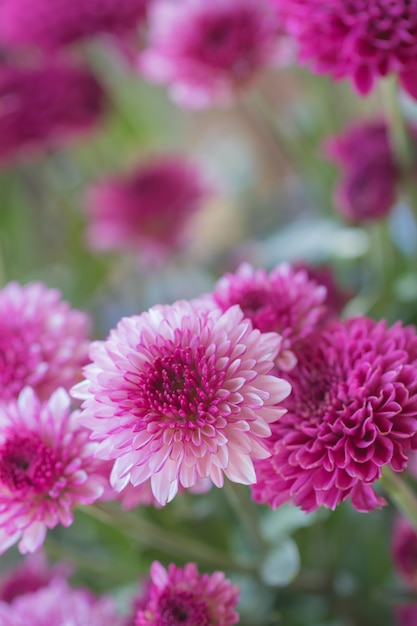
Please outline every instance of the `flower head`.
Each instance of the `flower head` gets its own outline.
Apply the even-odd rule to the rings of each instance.
[[[49,289],[41,283],[35,282],[22,286],[12,281],[0,290],[0,399],[5,400],[16,398],[21,390],[28,385],[32,387],[42,399],[47,399],[54,390],[60,386],[67,389],[81,378],[81,368],[86,363],[89,343],[88,336],[90,325],[89,317],[83,312],[71,309],[68,303],[62,300],[60,292],[54,289]]]
[[[398,74],[404,85],[412,95],[417,96],[417,4],[406,0],[325,0],[274,0],[279,13],[286,22],[289,33],[297,40],[300,48],[300,59],[312,65],[317,72],[327,73],[336,79],[348,77],[361,95],[369,92],[377,78],[392,73]]]
[[[0,553],[18,541],[21,553],[34,552],[43,544],[47,528],[53,528],[60,523],[68,527],[73,521],[72,509],[79,503],[88,504],[98,499],[103,491],[103,479],[96,471],[96,462],[93,457],[93,444],[88,441],[88,432],[78,424],[78,412],[69,413],[70,399],[62,388],[55,391],[48,402],[41,403],[29,386],[21,392],[17,400],[0,406]]]
[[[89,130],[97,123],[104,109],[104,92],[94,76],[87,69],[63,63],[49,64],[40,67],[30,68],[8,65],[3,65],[0,69],[0,161],[11,160],[18,158],[25,158],[37,149],[51,147]]]
[[[52,566],[48,564],[44,554],[41,552],[34,554],[29,554],[17,567],[3,575],[0,580],[0,601],[6,603],[10,604],[19,596],[35,592],[40,589],[49,585],[54,578],[61,577],[67,577],[71,572],[71,568],[68,564],[62,563],[58,563]]]
[[[170,564],[167,570],[156,560],[151,567],[151,575],[152,581],[149,591],[149,600],[144,608],[139,609],[136,617],[135,626],[171,626],[178,624],[182,626],[231,626],[239,622],[239,617],[235,610],[239,596],[239,591],[236,585],[232,585],[219,570],[210,575],[206,574],[200,575],[195,563],[187,563],[183,569]]]
[[[188,107],[204,107],[215,101],[228,101],[236,90],[250,81],[256,72],[277,61],[280,29],[276,16],[266,0],[187,0],[177,3],[170,0],[155,0],[150,9],[150,46],[141,56],[139,66],[143,73],[153,81],[170,84],[173,99]]]
[[[412,327],[402,327],[399,323],[388,329],[384,321],[378,323],[366,318],[354,318],[343,322],[332,322],[328,327],[311,335],[299,349],[297,366],[286,375],[292,386],[292,392],[284,404],[288,410],[287,414],[273,425],[273,434],[269,441],[272,457],[256,463],[257,483],[252,489],[255,499],[275,507],[287,501],[292,501],[307,511],[312,511],[322,505],[332,509],[349,497],[354,507],[361,511],[368,511],[385,503],[373,490],[372,485],[381,477],[381,468],[386,464],[396,471],[402,471],[407,465],[409,451],[417,448],[417,337]]]
[[[184,240],[184,231],[190,217],[208,193],[208,187],[203,181],[199,171],[194,165],[180,157],[171,156],[153,160],[138,167],[126,176],[111,178],[98,183],[91,190],[86,204],[89,216],[88,239],[91,248],[97,250],[125,249],[142,250],[151,255],[160,255],[179,248]]]
[[[354,223],[380,219],[388,214],[396,199],[396,190],[400,173],[390,146],[386,122],[382,120],[377,120],[355,124],[338,135],[332,137],[327,140],[325,146],[326,151],[330,158],[338,163],[342,171],[342,177],[335,191],[335,205],[345,219]]]
[[[140,21],[144,18],[148,0],[120,0],[116,3],[105,0],[34,0],[2,0],[0,7],[0,39],[8,46],[17,46],[34,45],[47,50],[55,49],[103,33],[122,35],[135,29]]]
[[[404,517],[398,517],[395,522],[392,536],[391,549],[393,562],[396,570],[411,588],[417,589],[417,534],[413,526]]]
[[[269,274],[263,269],[256,270],[249,264],[243,263],[234,274],[227,274],[218,281],[211,296],[216,305],[223,311],[227,311],[230,307],[238,304],[246,318],[251,320],[253,326],[263,332],[277,332],[284,338],[277,361],[278,366],[283,369],[287,369],[295,365],[295,358],[291,350],[298,341],[310,334],[323,318],[326,311],[324,304],[326,296],[326,288],[317,284],[314,280],[310,280],[305,270],[295,270],[287,262],[277,266]]]
[[[73,387],[73,396],[84,400],[81,422],[92,431],[92,438],[99,441],[97,453],[101,458],[115,459],[111,480],[115,490],[120,491],[129,483],[140,485],[150,478],[153,495],[162,505],[172,499],[180,486],[190,488],[202,478],[209,477],[220,488],[223,484],[223,472],[231,481],[249,484],[255,480],[252,458],[263,458],[268,455],[264,439],[270,435],[269,423],[279,418],[284,412],[278,404],[289,392],[289,384],[279,378],[269,375],[281,341],[280,335],[273,333],[262,334],[244,319],[238,306],[223,314],[217,309],[203,309],[184,301],[170,306],[156,306],[141,315],[122,319],[105,342],[93,342],[90,352],[92,363],[85,367],[86,380]]]

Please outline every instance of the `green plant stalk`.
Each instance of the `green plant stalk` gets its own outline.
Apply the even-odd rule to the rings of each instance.
[[[226,481],[224,487],[224,492],[227,499],[236,516],[238,523],[245,527],[247,534],[255,549],[262,555],[267,552],[269,545],[263,536],[261,529],[259,515],[253,503],[245,492],[245,486],[228,481]]]
[[[214,547],[203,543],[196,539],[176,534],[169,530],[159,527],[154,523],[123,510],[119,507],[109,503],[96,504],[78,507],[82,512],[122,532],[140,545],[154,548],[165,551],[170,555],[199,562],[203,562],[217,568],[232,570],[243,573],[255,573],[255,568],[250,563],[237,559]]]
[[[390,499],[401,513],[409,520],[417,532],[417,496],[404,480],[401,473],[394,472],[389,466],[384,466],[382,470],[382,475],[381,482],[383,487]]]
[[[404,173],[408,176],[413,165],[413,147],[399,99],[399,90],[397,77],[391,76],[382,81],[383,98],[384,96],[386,114],[388,125],[389,140],[397,162]]]

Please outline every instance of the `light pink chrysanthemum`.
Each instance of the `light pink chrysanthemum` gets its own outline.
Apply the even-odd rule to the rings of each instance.
[[[61,387],[68,389],[82,378],[82,366],[87,363],[88,356],[90,320],[87,314],[70,308],[69,304],[61,299],[61,293],[57,290],[47,288],[43,283],[35,282],[22,286],[12,281],[0,290],[0,399],[5,400],[16,398],[21,390],[27,385],[33,387],[40,398],[47,399],[56,388]]]
[[[141,315],[122,319],[106,341],[93,343],[90,352],[92,363],[85,367],[86,380],[73,387],[73,395],[83,400],[82,423],[92,430],[92,438],[99,441],[97,456],[116,459],[111,478],[114,488],[119,492],[129,483],[140,485],[150,478],[153,494],[162,505],[175,496],[179,486],[192,487],[202,478],[210,477],[216,486],[223,486],[223,472],[231,481],[249,484],[255,481],[253,459],[269,456],[264,440],[271,433],[269,424],[281,416],[284,410],[276,404],[289,394],[290,387],[285,381],[269,374],[282,339],[275,333],[261,333],[245,320],[238,306],[223,314],[218,309],[208,310],[184,301],[170,306],[156,306]]]
[[[92,129],[99,120],[104,110],[105,100],[102,88],[92,73],[84,68],[62,63],[55,63],[33,68],[25,68],[17,66],[5,65],[0,68],[0,161],[8,161],[19,158],[24,158],[39,150],[56,146]]]
[[[139,69],[152,81],[169,84],[172,97],[181,104],[193,108],[205,107],[212,103],[229,101],[237,90],[248,83],[258,71],[277,62],[279,55],[279,42],[280,28],[275,14],[267,0],[183,0],[177,3],[170,0],[155,0],[150,7],[150,46],[139,58]]]
[[[122,35],[134,30],[145,15],[146,7],[149,0],[121,0],[114,2],[102,0],[2,0],[0,4],[0,39],[8,46],[34,45],[47,50],[56,49],[86,38],[103,33]]]
[[[69,564],[63,563],[57,563],[53,565],[48,564],[45,555],[41,552],[34,554],[30,554],[12,570],[1,576],[0,581],[0,601],[6,603],[10,604],[19,596],[35,592],[44,587],[48,586],[53,579],[60,577],[68,577],[72,572],[72,568]]]
[[[273,0],[281,17],[286,20],[288,31],[298,42],[300,49],[300,59],[309,63],[319,72],[330,74],[334,79],[350,78],[361,95],[369,92],[377,78],[392,73],[398,74],[404,86],[413,96],[417,98],[417,4],[413,1],[403,0],[313,0]]]
[[[106,596],[95,598],[88,590],[71,588],[64,579],[55,579],[47,586],[33,593],[20,596],[11,604],[0,602],[0,621],[3,626],[97,626],[123,626],[124,622],[117,613],[115,604],[111,598]]]
[[[394,205],[397,195],[397,187],[400,177],[400,172],[395,162],[395,158],[390,146],[387,125],[384,119],[357,123],[346,129],[341,133],[326,140],[325,150],[329,157],[340,166],[342,174],[341,179],[335,190],[335,205],[343,217],[353,223],[361,223],[365,221],[381,219],[386,216]]]
[[[42,404],[31,388],[27,387],[20,394],[17,401],[12,400],[6,404],[0,405],[0,553],[18,541],[20,553],[34,552],[42,545],[48,528],[53,528],[60,523],[68,527],[73,521],[72,509],[78,504],[88,504],[99,498],[103,491],[103,477],[96,473],[97,463],[93,457],[94,445],[88,441],[88,431],[78,424],[79,411],[70,413],[70,399],[67,393],[61,388],[54,392],[49,401]]]
[[[412,588],[417,589],[417,534],[413,526],[404,517],[398,517],[395,522],[393,530],[391,545],[391,550],[393,562],[396,570],[407,584]]]
[[[257,483],[252,489],[256,501],[269,503],[274,508],[290,500],[309,512],[323,505],[332,509],[350,497],[354,507],[363,512],[383,505],[385,501],[376,495],[372,486],[381,476],[381,468],[386,464],[396,471],[402,471],[406,467],[409,451],[417,448],[417,337],[413,327],[402,327],[399,323],[388,329],[384,321],[378,323],[366,318],[355,318],[344,322],[333,322],[325,329],[309,336],[298,352],[299,361],[294,369],[285,375],[292,386],[292,393],[284,403],[289,412],[273,426],[273,434],[269,441],[272,457],[256,463]]]
[[[276,266],[269,274],[263,269],[255,270],[250,264],[242,263],[235,274],[226,274],[216,284],[211,296],[216,305],[224,312],[234,305],[238,304],[246,317],[251,320],[253,326],[263,332],[278,332],[283,338],[281,349],[276,362],[281,369],[289,369],[295,365],[295,358],[291,349],[300,340],[308,335],[322,321],[326,311],[324,304],[326,297],[326,288],[309,279],[306,271],[302,269],[296,270],[286,263]]]
[[[151,574],[152,582],[149,592],[149,599],[145,608],[139,610],[136,617],[135,626],[170,626],[177,624],[184,626],[232,626],[239,622],[239,616],[235,610],[239,597],[239,590],[237,586],[230,583],[220,571],[209,574],[199,574],[197,567],[194,563],[188,563],[182,569],[170,563],[167,571],[160,563],[156,561],[151,565]]]
[[[87,211],[90,219],[87,234],[90,247],[95,250],[122,250],[131,249],[137,252],[146,252],[151,256],[158,256],[180,248],[184,241],[184,231],[190,217],[209,193],[209,189],[197,167],[180,156],[167,156],[152,160],[139,166],[126,176],[111,178],[98,183],[91,188],[87,201]]]

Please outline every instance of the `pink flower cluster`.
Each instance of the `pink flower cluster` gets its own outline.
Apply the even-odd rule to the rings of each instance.
[[[184,106],[196,108],[205,107],[214,102],[228,102],[239,89],[247,84],[260,69],[277,63],[279,56],[279,44],[280,26],[268,0],[183,0],[176,2],[169,0],[154,0],[150,7],[149,43],[148,48],[139,58],[139,69],[152,81],[168,84],[172,98]]]
[[[111,178],[98,183],[91,188],[87,200],[87,211],[89,219],[87,234],[90,247],[95,250],[122,250],[131,249],[137,253],[145,254],[152,259],[179,249],[185,240],[185,228],[192,213],[198,208],[209,189],[197,167],[179,156],[168,156],[154,159],[134,169],[128,175]]]
[[[386,465],[399,472],[406,468],[409,451],[417,449],[417,337],[414,329],[397,324],[389,329],[384,322],[375,322],[363,316],[345,321],[336,321],[310,335],[298,351],[298,364],[286,377],[292,387],[291,395],[283,402],[288,412],[272,426],[273,435],[268,441],[272,457],[256,462],[257,482],[252,489],[255,500],[276,507],[290,500],[309,512],[323,505],[333,510],[340,502],[350,498],[354,507],[361,511],[369,511],[384,504],[384,500],[375,493],[372,486],[381,476],[381,468]]]
[[[42,148],[53,147],[93,128],[100,118],[104,110],[104,92],[93,74],[87,69],[64,62],[54,63],[47,63],[38,67],[23,67],[15,65],[4,65],[0,67],[0,162],[14,160],[18,158],[26,158]]]
[[[376,79],[394,73],[398,75],[403,86],[413,97],[417,98],[417,6],[414,1],[404,0],[325,0],[273,0],[279,15],[286,23],[288,31],[295,39],[299,46],[301,60],[308,63],[319,72],[330,74],[334,79],[347,78],[351,80],[360,94],[366,94],[371,90]]]
[[[232,626],[238,623],[239,617],[235,610],[239,597],[238,587],[227,580],[222,572],[217,571],[210,575],[206,574],[200,575],[196,565],[192,563],[187,563],[183,569],[172,564],[166,569],[156,560],[151,567],[151,584],[148,591],[148,598],[143,602],[144,606],[138,610],[134,626],[172,626],[181,624],[181,626]]]

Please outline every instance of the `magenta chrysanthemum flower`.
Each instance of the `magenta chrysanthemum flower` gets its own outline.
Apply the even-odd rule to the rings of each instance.
[[[170,563],[168,571],[156,560],[151,567],[151,574],[152,582],[149,593],[149,599],[145,608],[139,610],[136,617],[135,626],[171,626],[178,624],[182,626],[232,626],[239,622],[239,616],[235,610],[239,597],[239,590],[237,586],[230,583],[220,571],[215,572],[211,575],[205,574],[200,575],[195,563],[188,563],[181,569]]]
[[[23,158],[42,148],[52,147],[91,129],[99,120],[104,108],[104,92],[94,76],[88,69],[61,63],[29,68],[8,65],[0,67],[0,161]]]
[[[209,193],[209,189],[197,167],[178,156],[169,156],[152,160],[136,168],[128,175],[109,179],[95,185],[90,191],[87,208],[90,221],[87,234],[90,247],[95,250],[128,249],[144,252],[152,256],[159,256],[181,247],[185,237],[185,228],[192,213],[198,208],[205,196]]]
[[[313,281],[326,288],[326,297],[325,301],[326,311],[326,319],[339,316],[348,302],[354,296],[354,292],[338,283],[337,278],[331,265],[327,264],[319,265],[313,265],[304,261],[299,261],[292,265],[295,272],[301,269],[305,271],[309,280]]]
[[[97,462],[93,459],[94,446],[88,439],[88,431],[78,424],[79,412],[69,413],[70,398],[62,388],[54,392],[48,402],[42,404],[31,388],[27,387],[20,394],[17,401],[12,400],[7,404],[0,405],[0,553],[18,541],[21,553],[34,552],[43,544],[47,528],[53,528],[60,523],[68,527],[73,521],[72,509],[78,504],[88,504],[99,498],[103,491],[103,479],[96,471]]]
[[[223,487],[223,472],[231,481],[249,484],[255,481],[253,459],[268,456],[264,439],[270,435],[270,424],[284,413],[278,404],[289,392],[289,383],[269,374],[282,339],[275,333],[262,334],[245,321],[239,307],[233,307],[224,314],[217,309],[198,308],[185,301],[169,306],[156,306],[141,315],[122,319],[106,341],[93,343],[90,352],[92,363],[85,367],[86,379],[73,389],[73,396],[84,400],[81,422],[92,430],[92,438],[99,441],[97,456],[116,459],[111,478],[114,488],[119,492],[129,483],[140,485],[150,478],[153,493],[160,503],[164,504],[175,496],[179,486],[192,487],[202,478],[210,477],[215,485]]]
[[[80,588],[76,589],[71,588],[64,579],[55,579],[47,586],[33,593],[20,596],[11,604],[0,603],[0,619],[2,626],[53,626],[119,626],[123,626],[124,621],[117,613],[115,604],[111,598],[106,596],[95,598],[88,590]]]
[[[8,46],[17,46],[34,45],[47,50],[59,48],[83,39],[103,33],[122,35],[134,30],[145,16],[146,8],[149,0],[120,0],[116,3],[104,0],[50,0],[3,0],[0,4],[0,39]]]
[[[316,71],[329,74],[336,79],[348,77],[361,95],[369,92],[377,78],[392,73],[398,74],[405,88],[417,98],[417,5],[414,1],[402,0],[325,0],[273,0],[279,13],[286,22],[289,33],[297,40],[300,48],[300,59],[312,65]]]
[[[343,217],[353,223],[361,223],[367,221],[380,219],[387,215],[395,203],[400,173],[390,146],[386,121],[381,120],[358,123],[348,128],[341,133],[328,139],[325,144],[325,149],[330,158],[340,166],[342,173],[341,179],[335,190],[335,205]]]
[[[15,282],[11,282],[0,291],[0,399],[6,400],[17,397],[20,391],[27,385],[32,386],[42,399],[47,399],[56,388],[61,387],[68,389],[82,378],[82,366],[86,364],[88,356],[90,320],[86,313],[76,310],[72,310],[67,302],[63,301],[58,290],[48,288],[41,283],[35,282],[22,286]]]
[[[381,468],[386,464],[396,471],[402,471],[406,467],[409,451],[417,448],[417,338],[413,327],[402,327],[399,323],[388,329],[384,321],[377,323],[367,318],[356,318],[343,322],[334,322],[323,330],[309,336],[298,351],[298,365],[286,375],[292,386],[292,393],[284,403],[289,412],[273,425],[273,434],[270,440],[271,458],[256,463],[258,482],[252,489],[256,501],[269,503],[273,508],[290,500],[307,511],[312,511],[321,505],[333,509],[341,502],[350,498],[354,507],[361,511],[368,511],[385,503],[373,490],[372,485],[381,477]]]
[[[247,84],[258,71],[277,62],[279,55],[279,37],[280,29],[276,16],[267,0],[184,0],[180,3],[169,0],[155,0],[150,7],[150,46],[140,57],[139,68],[152,81],[169,84],[172,97],[182,105],[197,108],[207,106],[214,101],[227,102],[238,89]]]
[[[417,589],[417,534],[413,526],[404,517],[398,517],[395,522],[392,535],[391,550],[393,562],[396,570],[407,584],[412,588]]]
[[[53,565],[48,564],[44,554],[40,552],[33,554],[29,554],[17,567],[3,575],[0,579],[0,601],[6,603],[12,603],[19,596],[38,591],[40,589],[49,585],[53,579],[60,577],[68,577],[72,571],[71,565],[64,563],[57,563]]]
[[[284,338],[276,364],[283,369],[289,369],[295,365],[295,358],[291,350],[297,342],[308,335],[322,320],[326,310],[324,304],[326,296],[326,288],[309,279],[305,270],[296,270],[286,263],[278,265],[269,274],[263,269],[256,270],[249,264],[243,263],[234,274],[226,274],[216,284],[211,296],[216,305],[223,311],[227,311],[230,307],[238,304],[247,319],[251,320],[253,326],[263,332],[277,332]]]

